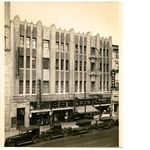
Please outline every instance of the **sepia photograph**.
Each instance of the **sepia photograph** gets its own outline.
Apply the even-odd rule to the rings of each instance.
[[[62,148],[66,147],[77,148],[102,148],[115,148],[122,147],[122,119],[120,102],[122,103],[120,83],[120,56],[122,52],[122,3],[120,2],[35,2],[19,2],[7,1],[3,2],[4,12],[4,37],[4,79],[5,77],[4,86],[4,140],[3,147],[45,147]]]

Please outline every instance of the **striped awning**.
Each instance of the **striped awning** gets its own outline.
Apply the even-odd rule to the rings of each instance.
[[[86,109],[86,113],[99,112],[99,111],[92,106],[90,105],[89,107],[87,104]],[[85,113],[85,106],[79,106],[75,108],[75,111],[81,114]]]

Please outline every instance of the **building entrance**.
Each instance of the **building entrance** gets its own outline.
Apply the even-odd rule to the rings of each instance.
[[[25,108],[17,108],[17,129],[22,128],[20,127],[24,127],[24,120],[25,112]]]

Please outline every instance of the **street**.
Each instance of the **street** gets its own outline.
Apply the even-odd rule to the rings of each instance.
[[[37,144],[33,144],[33,143],[20,146],[22,147],[119,147],[119,128],[118,126],[114,126],[110,129],[105,129],[101,131],[96,130],[98,129],[93,129],[93,132],[89,133],[81,133],[75,136],[72,136],[70,135],[67,137],[66,138],[60,137],[52,139],[49,141],[45,141],[41,139],[39,143]]]

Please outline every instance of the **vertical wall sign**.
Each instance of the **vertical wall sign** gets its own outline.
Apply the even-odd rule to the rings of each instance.
[[[115,71],[114,68],[111,72],[112,80],[112,87],[110,88],[115,88]]]
[[[41,80],[38,80],[37,89],[37,109],[40,109],[41,105]]]

